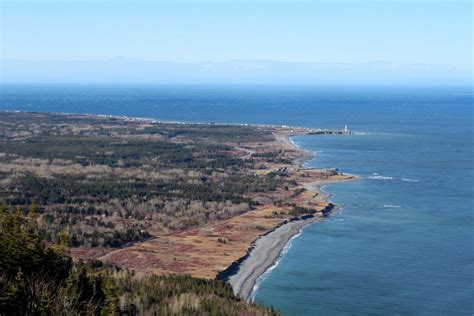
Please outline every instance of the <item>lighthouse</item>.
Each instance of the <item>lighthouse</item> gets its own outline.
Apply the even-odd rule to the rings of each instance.
[[[345,125],[344,130],[344,134],[349,134],[349,132],[347,126],[348,125]]]

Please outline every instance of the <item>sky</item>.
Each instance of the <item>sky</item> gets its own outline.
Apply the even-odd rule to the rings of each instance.
[[[219,0],[130,1],[116,0],[1,0],[1,55],[4,81],[27,81],[35,76],[27,69],[37,67],[36,77],[46,68],[56,62],[56,71],[64,77],[69,70],[86,62],[106,61],[125,69],[118,61],[160,62],[194,64],[232,63],[227,67],[235,70],[234,62],[251,61],[322,64],[343,64],[351,66],[356,64],[387,65],[409,72],[415,65],[424,71],[429,67],[456,77],[458,81],[472,81],[472,26],[473,6],[471,0],[315,0],[311,1],[297,0]]]

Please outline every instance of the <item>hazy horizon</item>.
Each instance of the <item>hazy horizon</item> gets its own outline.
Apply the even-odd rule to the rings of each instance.
[[[116,1],[6,0],[1,2],[1,17],[0,83],[59,83],[198,84],[328,84],[358,85],[362,84],[395,85],[473,85],[472,46],[472,3],[468,1],[446,1],[362,0],[357,2],[344,0],[288,1],[245,0],[225,1],[202,0],[158,1]]]
[[[72,84],[229,84],[300,85],[444,85],[459,86],[472,85],[472,72],[467,66],[437,65],[417,63],[396,64],[388,62],[372,62],[350,63],[339,62],[327,63],[293,62],[262,60],[236,60],[224,62],[186,62],[152,61],[119,57],[106,60],[46,61],[2,60],[2,73],[0,84],[55,84],[59,83]]]

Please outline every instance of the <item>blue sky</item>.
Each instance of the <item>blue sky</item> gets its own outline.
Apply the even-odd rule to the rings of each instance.
[[[31,61],[85,61],[108,60],[121,57],[151,61],[198,62],[220,62],[236,60],[257,60],[314,63],[378,63],[405,64],[409,63],[443,65],[472,72],[472,2],[468,0],[397,1],[385,0],[281,1],[259,0],[249,1],[237,0],[205,1],[177,0],[173,1],[67,0],[62,1],[20,0],[0,0],[2,5],[1,58]]]

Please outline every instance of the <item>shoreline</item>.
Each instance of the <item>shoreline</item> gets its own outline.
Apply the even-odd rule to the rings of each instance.
[[[258,238],[254,243],[245,260],[239,263],[238,272],[228,277],[228,282],[232,287],[236,295],[247,301],[252,301],[252,294],[256,288],[257,282],[271,267],[276,265],[284,249],[292,239],[299,234],[302,228],[320,220],[317,216],[307,219],[299,219],[291,221],[279,226],[265,235]]]
[[[272,128],[292,131],[293,134],[286,135],[290,146],[297,150],[304,152],[311,153],[311,152],[300,148],[291,141],[288,137],[303,135],[321,135],[334,134],[343,135],[342,131],[343,130],[323,128],[313,128],[289,125],[246,123],[211,121],[187,121],[169,120],[147,117],[139,117],[128,115],[98,114],[92,113],[57,112],[51,111],[51,112],[15,110],[2,109],[0,112],[7,113],[15,113],[38,114],[40,115],[45,114],[63,116],[71,116],[95,118],[104,118],[121,120],[127,122],[138,122],[152,124],[168,124],[191,125],[205,125],[232,126],[264,128]],[[364,134],[364,133],[349,131],[346,135],[351,135]]]
[[[223,272],[219,274],[217,278],[226,281],[232,286],[235,295],[248,302],[253,302],[255,290],[258,288],[259,280],[264,277],[266,273],[276,267],[285,249],[287,249],[293,239],[299,235],[304,227],[324,219],[325,217],[304,216],[300,218],[295,218],[278,226],[254,240],[246,255],[237,260]],[[328,211],[323,213],[326,216],[338,210],[339,206],[330,202],[331,195],[321,190],[322,186],[333,183],[345,182],[358,179],[356,175],[342,174],[350,177],[338,180],[324,180],[307,183],[302,186],[309,191],[314,192],[316,199],[327,203]],[[304,162],[314,158],[315,154],[308,150],[302,149],[291,140],[292,136],[300,135],[275,134],[277,141],[300,152],[301,157],[293,161],[293,164],[303,168]],[[318,168],[307,168],[316,170]]]
[[[292,141],[291,137],[301,135],[320,135],[313,132],[323,130],[298,127],[267,125],[241,124],[240,126],[271,127],[274,138],[266,144],[266,150],[283,152],[287,162],[267,164],[264,172],[280,172],[287,176],[289,172],[298,185],[293,194],[283,195],[304,211],[297,210],[290,218],[291,204],[286,206],[284,217],[273,217],[279,207],[271,204],[218,223],[210,223],[204,226],[211,231],[220,231],[225,232],[228,226],[238,226],[236,237],[229,233],[217,234],[224,243],[214,240],[215,235],[199,237],[200,228],[194,228],[188,231],[177,232],[162,239],[155,238],[102,255],[98,258],[109,258],[111,262],[119,261],[128,267],[139,269],[134,258],[141,257],[140,261],[147,260],[150,264],[147,272],[162,274],[171,273],[187,273],[194,276],[207,278],[211,277],[230,282],[236,296],[249,300],[258,279],[274,266],[290,241],[306,226],[320,220],[338,208],[329,201],[330,195],[321,191],[322,185],[357,179],[356,176],[339,173],[333,169],[308,168],[302,165],[316,156],[313,152],[301,148]],[[220,123],[203,123],[165,122],[152,119],[121,116],[93,114],[54,113],[15,111],[3,111],[13,113],[27,113],[43,115],[58,115],[67,117],[112,118],[127,122],[139,122],[147,124],[201,124],[212,125]],[[164,253],[175,256],[174,250],[168,246],[174,244],[179,245],[184,248],[205,250],[212,245],[212,254],[218,254],[213,250],[218,249],[221,254],[210,261],[201,257],[202,251],[195,253],[194,257],[184,256],[172,261],[166,261],[169,256],[162,257]],[[255,225],[256,212],[265,232],[247,235],[248,223]],[[238,234],[245,233],[249,238],[245,238],[245,244],[229,248],[227,239],[236,242]],[[159,261],[162,265],[154,265],[156,248],[162,254]],[[335,130],[325,130],[323,134],[334,133]],[[196,262],[205,263],[200,270]],[[239,126],[238,124],[223,124],[221,125]],[[165,238],[169,243],[162,243]],[[149,253],[148,248],[155,250]]]

